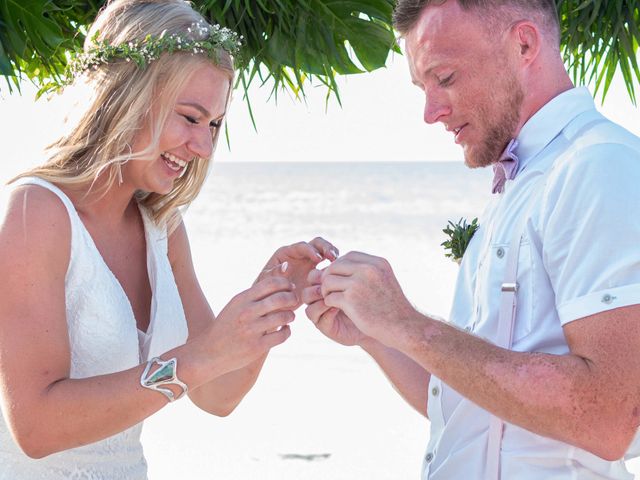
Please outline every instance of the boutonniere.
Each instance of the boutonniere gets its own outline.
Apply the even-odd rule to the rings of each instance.
[[[446,250],[445,256],[460,264],[463,256],[472,237],[479,227],[477,218],[474,218],[470,224],[467,224],[466,220],[461,218],[457,223],[449,222],[443,232],[447,235],[448,239],[441,244]]]

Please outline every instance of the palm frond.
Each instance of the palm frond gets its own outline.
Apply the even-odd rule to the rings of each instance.
[[[249,86],[255,81],[272,86],[272,98],[277,100],[278,92],[284,89],[297,98],[304,98],[306,85],[316,82],[327,87],[328,93],[340,100],[335,76],[362,73],[383,67],[391,51],[398,51],[391,23],[394,0],[195,0],[194,4],[209,20],[235,30],[244,36],[246,42],[237,87],[244,89],[246,101]],[[20,87],[20,81],[26,78],[42,87],[59,80],[66,66],[67,52],[80,47],[88,26],[106,0],[0,0],[0,74],[5,78],[9,90]],[[640,81],[640,68],[638,62],[638,47],[640,43],[640,0],[556,0],[561,22],[562,34],[561,42],[564,59],[575,82],[591,84],[605,99],[615,72],[619,70],[623,76],[631,101],[636,102],[636,88]]]
[[[606,97],[615,72],[619,69],[623,77],[630,99],[636,104],[636,87],[640,82],[640,69],[638,65],[638,47],[640,43],[640,0],[556,0],[561,24],[562,50],[566,64],[576,84],[593,84],[596,93],[602,92],[602,102]]]
[[[267,79],[271,79],[274,98],[280,88],[288,89],[295,97],[304,96],[305,84],[317,79],[337,95],[335,75],[355,74],[383,67],[391,50],[398,51],[393,30],[390,25],[393,6],[393,0],[342,1],[338,0],[303,0],[295,1],[273,0],[227,0],[203,2],[202,10],[207,18],[230,28],[244,36],[246,43],[243,54],[248,61],[240,73],[243,86],[249,86],[256,77],[264,83]]]

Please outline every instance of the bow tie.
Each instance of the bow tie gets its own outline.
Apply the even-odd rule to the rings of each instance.
[[[506,181],[515,178],[518,167],[518,158],[514,152],[518,145],[517,139],[512,139],[507,146],[501,156],[498,162],[493,165],[494,177],[492,187],[492,193],[501,193],[503,192]]]

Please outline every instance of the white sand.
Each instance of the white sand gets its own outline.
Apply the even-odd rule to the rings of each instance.
[[[368,480],[417,479],[428,438],[428,421],[403,402],[371,359],[361,349],[338,346],[318,332],[300,308],[290,340],[272,352],[257,383],[236,411],[222,420],[197,411],[187,400],[173,405],[148,420],[143,433],[151,480],[167,480],[175,478],[240,480],[297,479]],[[243,184],[240,176],[213,175],[202,198],[188,211],[187,220],[197,272],[215,310],[219,311],[230,297],[247,287],[275,247],[321,234],[335,243],[344,253],[354,248],[389,257],[410,298],[440,314],[446,313],[457,266],[445,259],[440,249],[431,247],[442,239],[429,239],[421,224],[393,216],[400,206],[389,206],[392,200],[403,202],[382,183],[374,191],[383,198],[371,199],[366,192],[374,190],[353,183],[331,186],[331,179],[319,177],[331,167],[321,166],[307,178],[282,185],[255,173]],[[392,188],[407,189],[407,185],[397,184]],[[428,274],[429,262],[435,277]]]
[[[146,421],[143,437],[151,480],[193,479],[197,480],[419,480],[422,459],[428,439],[428,422],[403,402],[368,356],[358,349],[337,346],[317,332],[300,309],[289,342],[273,350],[254,389],[230,417],[220,419],[201,412],[186,399],[167,407]],[[248,287],[272,251],[280,245],[322,234],[343,251],[359,250],[388,257],[408,298],[420,309],[445,317],[450,307],[457,266],[443,257],[441,229],[449,219],[477,216],[487,199],[488,175],[463,169],[433,176],[407,169],[407,165],[373,175],[366,169],[349,177],[334,164],[303,167],[301,177],[284,174],[268,165],[260,171],[232,175],[214,168],[214,174],[187,216],[196,268],[204,289],[215,311],[219,311],[233,295]],[[640,460],[629,462],[631,471],[640,479]]]
[[[145,449],[150,465],[150,480],[175,478],[248,480],[253,479],[318,479],[349,480],[418,479],[422,453],[428,437],[428,422],[404,404],[365,354],[358,351],[335,347],[316,336],[312,325],[299,319],[290,342],[273,353],[255,387],[230,417],[219,419],[200,412],[187,401],[167,408],[147,422],[144,434]],[[304,345],[306,352],[299,352]]]
[[[151,480],[167,480],[177,478],[239,480],[419,480],[422,459],[428,440],[428,421],[411,409],[390,386],[375,364],[360,349],[337,346],[317,332],[300,309],[289,342],[273,350],[256,385],[232,416],[221,419],[204,414],[186,400],[168,407],[147,421],[143,436]],[[390,172],[372,176],[359,174],[338,182],[348,176],[334,165],[305,166],[300,177],[265,167],[246,175],[228,174],[227,169],[215,170],[204,192],[188,213],[187,218],[197,272],[215,311],[219,311],[230,297],[247,287],[276,246],[321,234],[336,244],[343,253],[354,249],[388,257],[409,299],[420,309],[446,317],[450,307],[457,266],[445,258],[439,243],[443,240],[440,230],[448,220],[479,213],[487,197],[487,174],[459,169],[458,175],[444,175],[430,180],[415,172],[395,178]],[[640,462],[633,463],[633,471],[640,474]]]

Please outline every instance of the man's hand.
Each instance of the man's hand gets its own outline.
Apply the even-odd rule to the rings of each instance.
[[[324,335],[340,344],[347,346],[361,345],[363,341],[367,338],[353,323],[349,317],[341,310],[326,305],[322,295],[320,282],[322,276],[322,272],[318,270],[312,270],[308,277],[309,287],[305,288],[302,293],[302,301],[308,305],[305,311],[308,317],[314,324]]]
[[[347,319],[351,319],[355,327],[363,334],[374,338],[389,346],[393,346],[395,340],[403,335],[404,323],[416,318],[416,312],[403,293],[390,265],[385,259],[357,252],[351,252],[334,262],[323,271],[321,277],[321,292],[326,307],[333,307],[343,312]]]
[[[329,306],[325,302],[322,292],[321,282],[324,275],[324,271],[314,270],[309,273],[308,281],[311,285],[302,292],[302,299],[307,305],[306,314],[323,334],[336,342],[346,346],[360,346],[378,363],[394,386],[404,399],[422,415],[427,416],[427,394],[430,374],[416,362],[398,350],[386,346],[382,343],[370,336],[365,335],[341,309]],[[375,319],[367,323],[375,323]],[[347,257],[355,255],[350,253]]]

